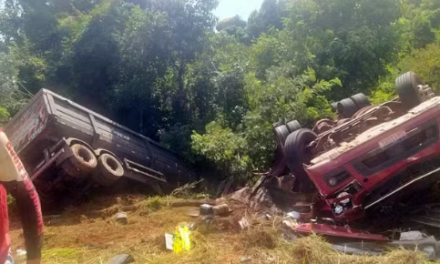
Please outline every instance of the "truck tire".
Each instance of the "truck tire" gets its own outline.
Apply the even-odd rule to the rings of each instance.
[[[289,132],[292,133],[297,130],[301,128],[302,128],[300,124],[297,120],[293,120],[293,121],[288,122],[286,125],[288,129]]]
[[[353,100],[349,98],[346,98],[338,102],[337,107],[339,114],[341,114],[346,118],[351,118],[359,109]]]
[[[276,127],[275,126],[275,130],[274,128],[277,144],[282,148],[280,149],[284,150],[284,147],[285,141],[289,134],[289,131],[286,125],[281,125]]]
[[[64,171],[69,175],[76,178],[83,178],[90,174],[97,166],[98,161],[96,157],[92,151],[86,146],[82,144],[77,143],[70,146],[71,152],[72,150],[73,155],[63,162],[61,166]]]
[[[309,129],[302,128],[294,132],[287,137],[285,144],[285,161],[290,171],[294,175],[297,180],[296,184],[300,192],[308,193],[312,193],[315,189],[314,185],[305,171],[303,165],[310,162],[308,157],[306,156],[305,149],[306,146],[317,138],[317,136],[314,132]]]
[[[396,79],[395,83],[397,92],[401,102],[404,109],[409,110],[420,104],[422,100],[421,96],[418,90],[418,85],[424,85],[423,81],[413,72],[411,71],[401,75]]]
[[[366,96],[362,93],[358,93],[350,97],[350,99],[352,99],[357,106],[359,110],[363,108],[371,105],[371,104]]]
[[[100,155],[98,159],[98,164],[92,175],[93,180],[97,183],[103,186],[110,186],[118,180],[124,175],[124,169],[121,163],[112,155],[105,153]]]

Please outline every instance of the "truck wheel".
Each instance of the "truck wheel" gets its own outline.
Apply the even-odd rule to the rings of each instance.
[[[301,127],[300,123],[296,120],[295,120],[288,122],[286,125],[288,129],[289,132],[291,133],[301,128]]]
[[[274,129],[276,138],[278,145],[282,148],[280,149],[284,149],[284,147],[285,141],[289,134],[289,131],[286,125],[280,125],[282,126],[278,126]]]
[[[418,89],[419,85],[424,85],[423,81],[413,72],[407,72],[397,78],[395,82],[396,88],[398,94],[403,107],[407,110],[409,110],[420,104],[423,101]]]
[[[92,170],[96,168],[98,162],[96,157],[92,151],[87,147],[81,144],[73,144],[70,148],[73,153],[71,157],[63,162],[61,166],[64,171],[69,175],[76,178],[82,178],[86,176],[92,172]]]
[[[371,105],[371,104],[366,96],[362,93],[358,93],[358,94],[351,96],[350,99],[352,99],[357,106],[359,110],[363,108]]]
[[[306,146],[317,138],[317,135],[312,131],[308,129],[303,128],[294,132],[287,137],[285,144],[285,157],[286,163],[289,169],[293,174],[297,180],[296,184],[300,185],[298,191],[308,193],[314,192],[314,186],[312,182],[303,168],[303,164],[309,163],[310,161],[306,154],[305,149]]]
[[[99,184],[105,186],[109,186],[114,183],[124,175],[124,169],[122,165],[116,158],[109,154],[105,153],[98,158],[98,165],[92,175],[93,180]]]
[[[351,118],[359,109],[353,100],[349,98],[346,98],[338,102],[337,107],[339,114],[341,114],[345,117],[347,118]]]

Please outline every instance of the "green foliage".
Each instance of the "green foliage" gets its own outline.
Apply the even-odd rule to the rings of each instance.
[[[261,34],[282,29],[283,27],[283,18],[287,16],[286,3],[288,1],[280,0],[264,0],[261,7],[259,11],[254,11],[250,16],[248,20],[247,33],[251,39],[258,39]]]
[[[220,31],[225,30],[230,34],[234,35],[236,33],[231,31],[236,30],[238,29],[236,28],[245,28],[247,23],[243,20],[242,20],[238,15],[231,18],[224,19],[218,23],[216,27],[217,31]]]
[[[248,110],[244,115],[242,124],[236,127],[235,132],[221,125],[226,123],[221,120],[206,125],[206,134],[202,135],[194,133],[192,137],[194,150],[217,164],[222,164],[223,169],[235,177],[249,177],[251,170],[264,170],[268,168],[275,147],[272,130],[272,124],[280,119],[289,121],[296,119],[305,125],[312,125],[315,119],[332,116],[329,104],[322,93],[334,87],[340,85],[340,81],[336,79],[331,81],[317,81],[313,71],[295,78],[280,75],[285,67],[273,69],[267,83],[261,82],[251,73],[246,76],[246,93],[248,97]]]
[[[268,170],[275,146],[272,124],[296,119],[305,127],[312,127],[318,118],[336,118],[330,110],[329,101],[337,101],[358,92],[366,93],[373,103],[380,103],[395,97],[394,79],[404,71],[413,70],[438,92],[440,88],[440,66],[437,59],[440,55],[440,2],[435,0],[264,0],[260,9],[252,13],[246,22],[237,16],[218,22],[212,12],[218,4],[217,0],[5,0],[0,19],[0,122],[5,122],[36,92],[43,87],[49,88],[156,140],[182,154],[192,161],[208,160],[218,165],[227,176],[246,181],[254,170]]]
[[[422,79],[425,83],[430,84],[431,88],[436,92],[440,92],[440,46],[437,44],[429,44],[426,48],[414,51],[409,55],[402,59],[403,60],[399,63],[399,67],[402,72],[412,71],[418,74]]]
[[[19,66],[21,63],[21,61],[17,60],[10,54],[5,53],[1,52],[0,55],[0,123],[5,124],[9,119],[11,114],[15,114],[29,99],[30,95],[21,82],[20,84],[19,71]]]
[[[376,85],[379,77],[387,74],[386,65],[395,61],[400,50],[401,43],[400,39],[401,35],[394,23],[399,17],[399,2],[395,0],[361,0],[357,1],[347,0],[299,0],[292,6],[289,18],[286,22],[287,33],[292,40],[289,47],[293,53],[291,57],[300,72],[310,67],[314,69],[319,79],[331,79],[337,77],[341,80],[343,88],[328,94],[332,99],[337,97],[348,96],[356,92],[365,91]]]
[[[10,119],[10,115],[7,109],[1,106],[0,107],[0,126],[4,126],[9,120]]]
[[[280,69],[285,69],[287,65],[278,69],[274,69],[268,82],[263,83],[250,74],[247,77],[247,91],[250,101],[250,111],[246,114],[243,131],[249,146],[253,146],[248,150],[248,154],[251,158],[253,163],[253,168],[259,170],[267,170],[272,157],[275,146],[273,131],[273,123],[277,121],[286,122],[286,121],[297,120],[304,126],[312,126],[315,120],[326,117],[332,117],[330,106],[327,100],[322,94],[335,86],[340,86],[340,81],[336,79],[331,81],[317,81],[312,70],[305,74],[294,78],[290,78],[281,74]]]
[[[404,35],[407,47],[406,50],[425,48],[428,44],[440,41],[440,5],[437,1],[427,0],[415,1],[407,0],[402,2],[402,13],[401,23],[405,25],[404,30],[405,34]]]
[[[234,133],[231,129],[222,127],[219,122],[213,121],[206,126],[206,133],[203,135],[198,134],[197,132],[193,132],[192,139],[192,146],[195,153],[205,156],[209,160],[218,164],[221,168],[230,173],[230,177],[240,180],[246,179],[248,177],[250,162],[249,157],[245,155],[246,150],[249,148],[245,138],[239,134]]]
[[[159,210],[165,206],[167,205],[167,204],[166,200],[163,197],[155,196],[154,197],[148,198],[145,203],[145,207],[151,211],[154,212]]]

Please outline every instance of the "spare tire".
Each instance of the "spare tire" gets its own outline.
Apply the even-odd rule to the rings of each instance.
[[[357,106],[359,110],[363,108],[371,105],[371,104],[366,96],[362,93],[359,93],[350,97],[354,102]]]
[[[337,103],[337,107],[339,114],[343,115],[346,118],[351,118],[359,109],[353,100],[349,98],[346,98]]]
[[[315,191],[314,185],[305,171],[303,165],[310,162],[310,161],[305,152],[305,147],[317,138],[317,136],[314,132],[309,129],[302,128],[294,132],[287,137],[285,144],[285,161],[289,169],[293,174],[297,180],[297,185],[299,185],[299,189],[301,192],[310,193]]]
[[[420,104],[423,101],[418,88],[419,85],[424,85],[423,81],[415,73],[411,71],[397,77],[395,83],[397,92],[399,96],[401,102],[404,109],[409,110]]]
[[[83,144],[77,143],[70,146],[71,152],[72,150],[73,155],[67,159],[61,164],[61,169],[69,175],[76,178],[81,178],[85,177],[91,173],[97,166],[98,161],[95,155],[91,149]]]
[[[284,150],[284,147],[285,141],[289,134],[290,134],[288,129],[286,125],[281,125],[277,127],[276,126],[274,130],[276,138],[277,144],[282,148],[280,149]]]
[[[96,169],[92,175],[93,180],[99,184],[105,186],[110,186],[118,180],[124,175],[124,169],[122,165],[117,158],[110,154],[105,153],[100,155],[98,159],[98,165]]]
[[[288,122],[286,125],[288,129],[289,132],[291,133],[301,128],[301,127],[300,123],[296,120],[295,120]]]

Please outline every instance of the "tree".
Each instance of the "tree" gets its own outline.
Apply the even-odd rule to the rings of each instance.
[[[2,52],[0,54],[0,123],[5,124],[9,119],[11,113],[12,115],[18,112],[19,109],[29,100],[32,95],[28,92],[20,82],[18,77],[18,67],[17,62],[12,55]]]
[[[401,22],[405,28],[405,36],[407,44],[406,50],[425,48],[428,44],[440,41],[440,5],[438,1],[426,0],[415,1],[411,0],[402,1],[402,6],[403,12]]]
[[[398,66],[401,71],[401,73],[409,71],[412,71],[418,74],[424,82],[430,85],[432,89],[436,92],[440,91],[440,46],[437,44],[429,44],[426,48],[414,51],[400,62]]]
[[[297,0],[291,10],[286,29],[292,41],[290,48],[294,62],[299,68],[300,72],[311,66],[315,71],[319,79],[329,79],[337,77],[342,81],[343,89],[338,89],[337,93],[327,94],[333,98],[340,98],[361,91],[365,91],[377,84],[379,77],[388,74],[386,65],[395,62],[401,47],[401,37],[395,23],[400,15],[399,2],[395,0],[359,0],[355,1],[349,0]]]
[[[264,0],[261,7],[259,11],[253,11],[248,19],[248,24],[247,28],[248,34],[251,38],[256,39],[263,33],[268,33],[273,29],[277,30],[281,30],[283,28],[283,24],[282,19],[287,16],[286,8],[286,1],[278,0]]]
[[[260,9],[251,14],[247,23],[237,16],[217,22],[213,12],[218,0],[4,0],[4,7],[0,14],[0,81],[0,123],[8,119],[8,113],[14,114],[30,95],[45,87],[66,96],[129,127],[163,143],[194,161],[201,160],[198,155],[217,164],[228,175],[240,180],[250,176],[251,170],[266,170],[270,163],[275,145],[272,133],[272,123],[297,119],[304,127],[311,127],[317,119],[334,117],[328,102],[340,100],[357,92],[366,93],[375,104],[396,97],[394,79],[401,71],[414,70],[438,91],[438,66],[440,31],[440,1],[433,0],[264,0]]]
[[[245,28],[246,26],[246,22],[243,20],[237,15],[235,17],[229,18],[224,19],[219,22],[216,27],[217,31],[219,31],[226,30],[232,28]]]

